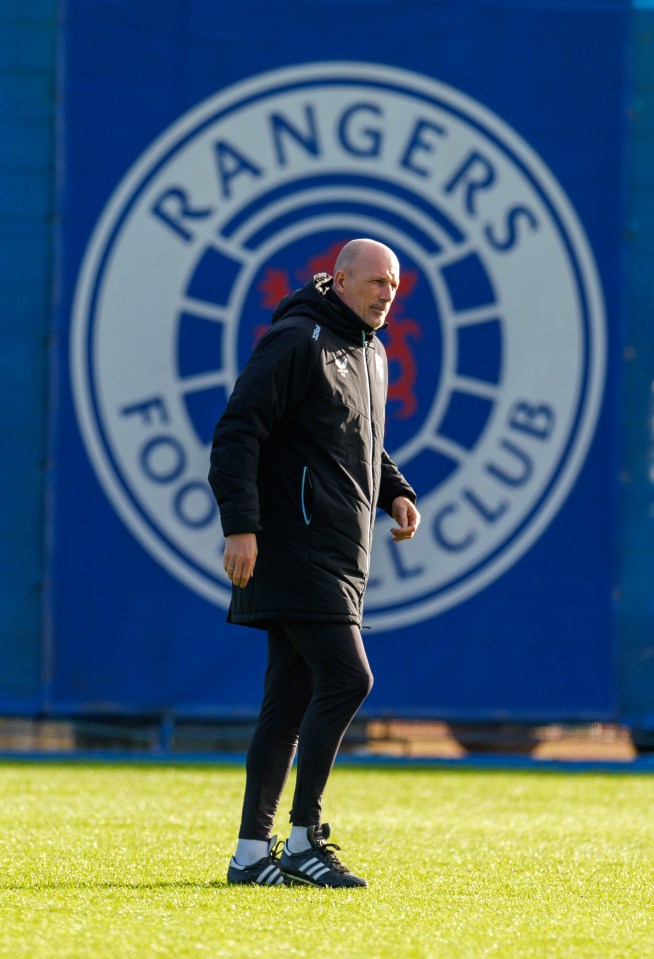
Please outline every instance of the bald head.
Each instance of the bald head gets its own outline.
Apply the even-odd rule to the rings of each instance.
[[[383,325],[398,288],[399,282],[399,263],[393,251],[382,243],[371,239],[362,238],[350,241],[341,250],[335,262],[333,290],[367,325],[377,330]]]
[[[339,269],[348,271],[353,269],[358,259],[362,256],[370,255],[375,253],[388,255],[397,262],[395,255],[391,249],[379,242],[371,239],[363,238],[359,238],[348,242],[342,248],[337,257],[334,268],[334,275]]]

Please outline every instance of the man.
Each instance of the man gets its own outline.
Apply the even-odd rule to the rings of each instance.
[[[271,329],[264,335],[236,383],[230,401],[215,429],[209,478],[220,509],[225,538],[224,569],[233,586],[228,621],[268,629],[268,660],[263,703],[247,755],[245,795],[238,844],[228,870],[228,882],[275,885],[286,881],[333,887],[367,886],[365,880],[352,874],[335,856],[336,845],[327,843],[330,825],[321,823],[322,795],[343,735],[371,688],[372,677],[360,633],[363,599],[368,575],[375,510],[378,505],[395,519],[394,540],[412,539],[420,520],[414,493],[382,447],[388,371],[384,349],[374,333],[383,326],[399,285],[399,263],[390,248],[370,239],[358,239],[345,245],[336,259],[333,278],[319,273],[302,289],[282,300],[273,314]],[[297,747],[298,763],[289,837],[280,855],[271,828]]]

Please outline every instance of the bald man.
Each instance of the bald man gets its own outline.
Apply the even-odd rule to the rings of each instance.
[[[362,887],[368,885],[338,860],[328,824],[322,822],[322,797],[342,738],[373,684],[360,630],[377,507],[395,519],[391,534],[396,541],[411,540],[420,522],[415,493],[383,448],[387,376],[386,354],[375,332],[383,328],[401,278],[395,252],[373,239],[356,239],[345,245],[335,261],[333,276],[318,274],[303,288],[282,300],[273,314],[271,329],[263,336],[236,383],[226,409],[214,431],[209,479],[219,506],[225,541],[223,567],[233,589],[227,621],[268,631],[268,658],[263,701],[247,755],[245,792],[238,843],[228,869],[228,882],[268,885],[302,883],[323,887]],[[297,750],[298,762],[289,836],[282,849],[271,834],[278,805]]]

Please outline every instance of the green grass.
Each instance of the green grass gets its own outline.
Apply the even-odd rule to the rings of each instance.
[[[336,767],[324,804],[345,862],[369,880],[369,890],[226,887],[226,864],[234,846],[243,782],[242,768],[70,765],[0,763],[0,956],[4,959],[132,959],[136,957],[233,957],[239,959],[276,956],[357,959],[483,959],[489,957],[520,959],[647,959],[654,956],[654,853],[653,780],[647,776],[423,769],[382,770]],[[279,817],[279,835],[285,835],[287,812]],[[289,807],[290,785],[281,808]]]

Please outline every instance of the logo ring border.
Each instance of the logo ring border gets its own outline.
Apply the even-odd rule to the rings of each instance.
[[[97,300],[110,254],[123,225],[143,191],[170,158],[206,128],[236,111],[273,96],[308,88],[329,86],[374,88],[413,97],[454,116],[492,142],[526,178],[551,217],[571,263],[583,321],[584,363],[576,411],[564,450],[545,490],[520,524],[492,552],[455,579],[418,598],[371,611],[373,618],[432,605],[445,593],[454,592],[477,577],[501,554],[507,555],[551,494],[565,468],[571,474],[555,508],[538,527],[546,528],[564,500],[580,466],[570,467],[569,452],[577,438],[583,413],[590,405],[587,401],[594,346],[596,374],[595,393],[602,395],[604,374],[604,340],[593,343],[590,328],[590,310],[579,255],[590,249],[582,228],[568,200],[538,155],[500,117],[454,88],[447,88],[455,102],[464,102],[469,112],[415,86],[417,78],[441,90],[445,85],[428,76],[384,66],[385,74],[397,77],[396,83],[366,74],[381,67],[377,64],[330,62],[318,65],[299,66],[263,73],[228,88],[223,95],[229,97],[238,94],[237,99],[194,122],[222,94],[212,95],[169,126],[127,171],[124,185],[112,194],[96,226],[78,275],[85,279],[92,272],[92,292],[85,295],[85,283],[79,283],[74,300],[74,322],[77,327],[80,301],[90,304],[82,333],[71,337],[71,353],[82,335],[87,369],[81,369],[80,350],[71,358],[76,406],[87,445],[97,468],[102,454],[111,467],[111,478],[101,469],[103,483],[116,507],[115,482],[138,516],[136,521],[123,506],[118,512],[140,538],[147,532],[146,539],[155,545],[163,544],[173,556],[176,572],[196,590],[214,602],[216,587],[227,594],[226,588],[177,547],[148,518],[122,477],[102,428],[93,375],[93,347]],[[552,200],[523,158],[516,153],[514,141],[543,175],[578,233],[582,249],[576,250]],[[586,270],[595,283],[597,317],[603,317],[603,303],[591,255],[587,257]],[[504,131],[512,145],[503,140],[476,115],[481,111]],[[86,413],[82,414],[85,388],[93,413],[92,423]],[[282,73],[303,74],[297,79],[281,82]],[[153,163],[147,160],[157,148],[165,150]],[[515,561],[510,556],[490,582]],[[583,456],[591,440],[593,423],[583,447]],[[104,225],[114,206],[119,212]],[[94,426],[100,449],[91,434]],[[198,574],[205,588],[199,589]],[[186,129],[174,136],[180,125]],[[265,85],[273,77],[278,83]],[[195,572],[191,579],[188,568]]]

